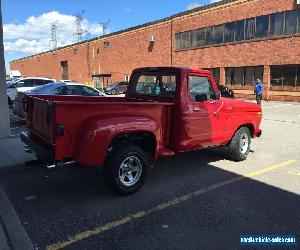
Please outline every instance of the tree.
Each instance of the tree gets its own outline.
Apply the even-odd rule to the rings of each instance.
[[[1,0],[0,1],[0,138],[8,137],[10,135],[9,124],[9,112],[8,101],[6,91],[6,76],[5,63],[4,55],[3,34],[2,13],[1,5],[2,7]]]

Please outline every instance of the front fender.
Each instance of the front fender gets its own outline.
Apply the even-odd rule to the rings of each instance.
[[[77,134],[73,157],[76,163],[83,165],[96,166],[103,165],[108,148],[113,138],[121,134],[133,132],[148,132],[153,134],[156,138],[156,142],[157,148],[160,140],[160,127],[158,122],[152,119],[144,117],[132,116],[120,116],[106,117],[100,116],[102,117],[93,117],[88,119],[82,123]]]

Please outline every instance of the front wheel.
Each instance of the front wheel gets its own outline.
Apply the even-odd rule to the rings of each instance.
[[[231,140],[231,141],[229,145],[229,158],[232,160],[237,161],[241,161],[246,160],[250,150],[251,138],[250,132],[248,128],[246,127],[241,127],[235,134]]]
[[[116,89],[112,89],[111,93],[114,95],[118,94],[117,93],[117,90]]]
[[[119,193],[124,194],[129,194],[137,191],[143,185],[146,175],[147,170],[149,163],[146,153],[142,149],[135,145],[130,143],[121,143],[113,147],[113,148],[109,153],[105,162],[104,171],[104,175],[105,179],[112,188]]]

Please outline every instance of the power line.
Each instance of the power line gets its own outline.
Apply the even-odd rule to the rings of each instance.
[[[80,13],[76,14],[75,15],[75,23],[76,33],[73,34],[76,36],[77,40],[77,42],[80,42],[82,40],[83,36],[86,32],[87,31],[83,30],[82,24],[83,20],[83,15],[85,11],[86,10],[82,10]]]
[[[110,22],[110,20],[109,20],[105,22],[101,22],[100,24],[102,28],[103,35],[106,35],[107,34],[108,26]]]
[[[53,23],[51,23],[51,38],[49,42],[50,42],[50,45],[52,45],[52,48],[55,49],[57,48],[57,25],[58,21],[57,21]]]

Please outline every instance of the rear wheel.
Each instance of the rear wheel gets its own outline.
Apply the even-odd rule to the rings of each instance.
[[[242,161],[246,159],[248,155],[250,150],[251,138],[250,132],[248,128],[246,127],[241,127],[235,134],[231,140],[230,144],[229,145],[229,158],[235,161]]]
[[[13,103],[10,97],[8,95],[8,105],[12,105]]]
[[[134,144],[128,143],[120,143],[113,147],[113,148],[109,153],[105,162],[104,170],[104,174],[105,178],[108,183],[113,189],[119,193],[124,194],[129,194],[137,191],[143,185],[146,175],[147,170],[149,163],[147,155],[143,150]]]
[[[112,89],[111,93],[114,95],[118,94],[117,93],[117,90],[116,89]]]

